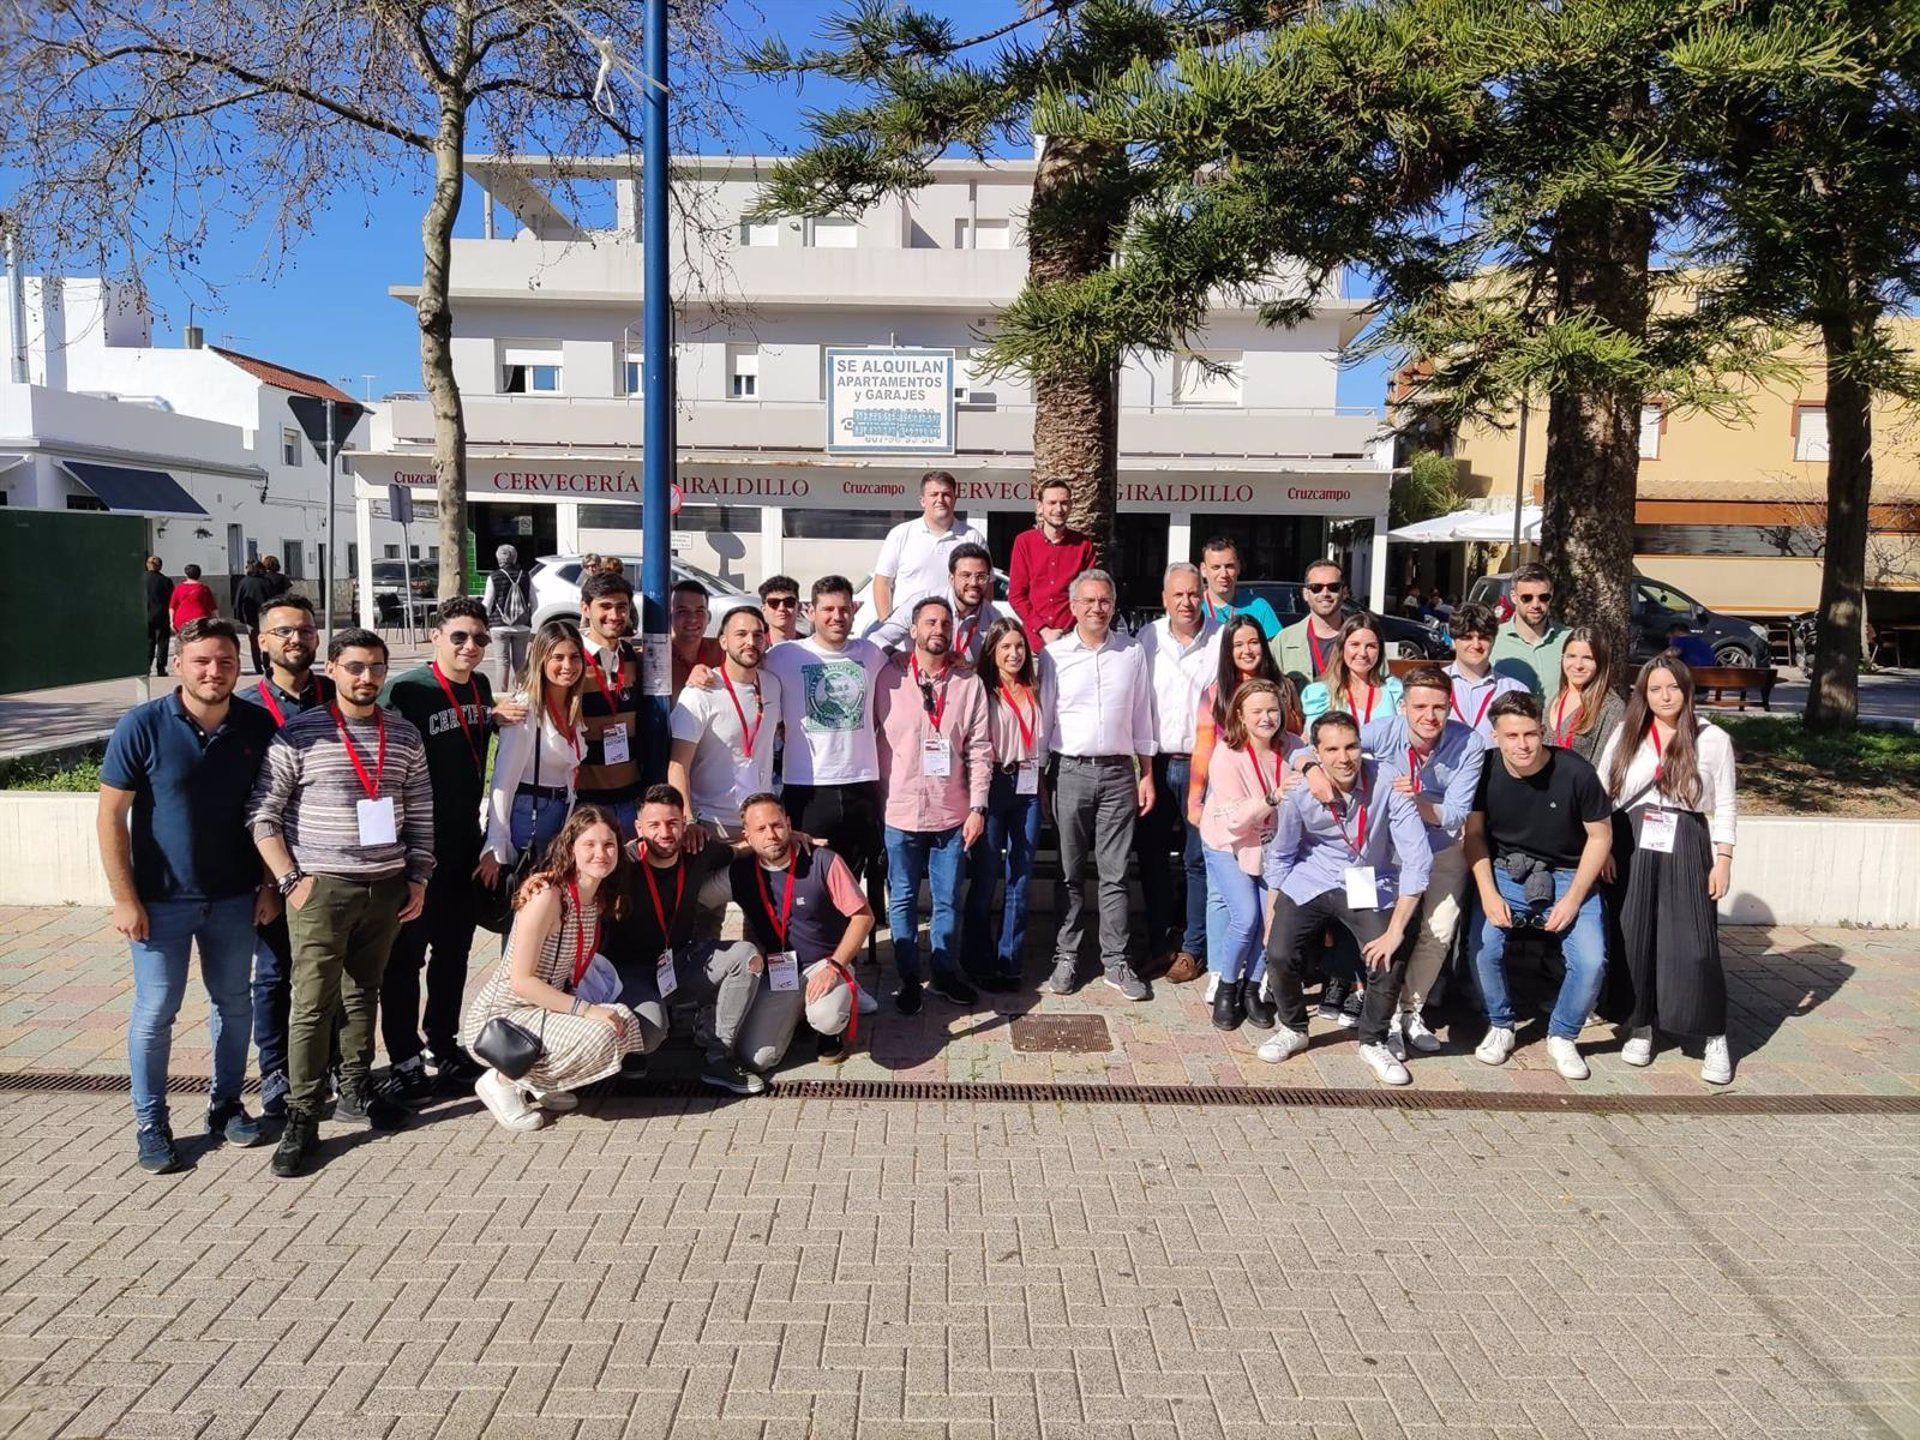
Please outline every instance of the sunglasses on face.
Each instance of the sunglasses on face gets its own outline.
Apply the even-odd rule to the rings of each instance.
[[[265,633],[284,641],[295,638],[314,639],[319,633],[316,626],[282,626],[269,629]]]
[[[1341,582],[1326,583],[1322,582],[1309,582],[1304,585],[1305,592],[1313,594],[1330,593],[1337,593],[1344,588]]]
[[[386,675],[389,669],[388,662],[371,662],[350,661],[339,662],[339,667],[352,677],[370,676],[377,679]]]
[[[1545,603],[1550,602],[1552,591],[1541,591],[1539,592],[1516,592],[1515,599],[1517,603],[1526,604]]]
[[[456,649],[472,646],[484,649],[492,643],[490,634],[483,632],[449,631],[446,637],[450,645]]]
[[[796,609],[799,603],[796,596],[774,596],[766,599],[764,603],[767,608],[781,610],[787,610]]]

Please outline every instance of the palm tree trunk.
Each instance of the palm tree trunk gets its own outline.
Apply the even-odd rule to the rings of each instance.
[[[1826,317],[1821,326],[1826,356],[1826,415],[1829,446],[1825,546],[1812,673],[1803,721],[1809,729],[1850,730],[1857,724],[1860,656],[1863,648],[1865,590],[1873,464],[1871,448],[1871,390],[1856,377],[1852,362],[1859,345],[1871,332],[1871,321],[1855,313]]]

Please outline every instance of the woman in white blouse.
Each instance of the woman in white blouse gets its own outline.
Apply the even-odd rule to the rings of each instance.
[[[1692,674],[1675,653],[1665,651],[1642,666],[1622,722],[1608,740],[1596,767],[1618,810],[1627,814],[1633,837],[1620,912],[1627,976],[1632,992],[1624,1061],[1640,1067],[1652,1062],[1655,1027],[1674,1035],[1706,1037],[1703,1081],[1728,1084],[1734,1073],[1726,1037],[1726,989],[1718,942],[1716,903],[1728,893],[1736,828],[1734,751],[1727,732],[1694,716]]]
[[[573,806],[575,777],[586,743],[580,732],[580,691],[585,672],[585,652],[580,632],[570,620],[552,620],[541,627],[532,639],[525,682],[526,718],[500,730],[489,794],[484,803],[485,841],[481,863],[483,880],[492,885],[500,868],[510,868],[530,845],[537,859],[560,833]]]

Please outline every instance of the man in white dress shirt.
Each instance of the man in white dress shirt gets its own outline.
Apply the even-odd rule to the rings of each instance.
[[[954,477],[947,471],[931,471],[922,477],[920,495],[921,518],[896,525],[885,538],[875,568],[871,601],[873,609],[863,633],[868,636],[891,618],[898,607],[909,607],[928,595],[945,595],[949,581],[949,558],[954,547],[969,543],[985,547],[985,537],[975,528],[954,525],[958,486]]]
[[[1061,996],[1074,991],[1086,918],[1080,874],[1090,855],[1098,873],[1100,949],[1105,981],[1129,1000],[1147,1000],[1150,992],[1127,961],[1128,915],[1127,872],[1137,818],[1152,809],[1154,732],[1151,682],[1145,649],[1129,637],[1111,630],[1117,590],[1109,573],[1089,569],[1074,580],[1069,595],[1076,628],[1045,647],[1040,656],[1040,702],[1058,761],[1053,793],[1065,898],[1056,949],[1056,964],[1046,988]]]
[[[1207,888],[1205,864],[1197,826],[1187,823],[1186,808],[1190,764],[1202,694],[1217,678],[1220,624],[1203,612],[1204,583],[1198,567],[1186,561],[1168,566],[1163,583],[1164,615],[1140,632],[1138,639],[1147,656],[1153,699],[1156,752],[1153,759],[1155,805],[1135,826],[1152,970],[1176,984],[1194,980],[1205,967]]]

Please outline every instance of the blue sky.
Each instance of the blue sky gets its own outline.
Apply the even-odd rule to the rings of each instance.
[[[417,282],[421,272],[419,228],[427,163],[422,158],[410,174],[398,172],[373,195],[339,195],[292,251],[278,258],[269,278],[261,278],[272,237],[254,230],[235,232],[202,252],[201,280],[217,294],[212,303],[152,274],[158,344],[178,343],[190,297],[199,301],[194,317],[210,340],[334,380],[357,397],[421,389],[417,333],[411,309],[385,292],[390,284]],[[776,154],[793,145],[804,112],[834,99],[828,88],[811,80],[802,91],[787,83],[746,82],[740,96],[748,133],[730,139],[733,148]],[[797,46],[815,41],[822,18],[840,9],[840,0],[761,0],[767,26]],[[966,34],[992,27],[1015,12],[1007,0],[918,0],[924,8],[946,12]],[[1343,374],[1339,399],[1343,405],[1379,405],[1384,390],[1384,368],[1375,363]],[[479,196],[470,189],[459,224],[461,236],[479,236],[481,225]]]

